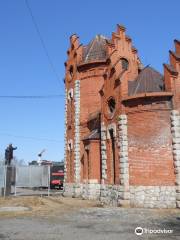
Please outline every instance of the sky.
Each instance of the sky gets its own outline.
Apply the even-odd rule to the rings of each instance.
[[[139,0],[113,0],[109,1],[105,0],[28,0],[28,2],[54,68],[52,69],[33,22],[25,0],[0,0],[0,96],[9,95],[63,95],[59,98],[47,99],[12,99],[0,98],[0,156],[3,157],[6,146],[11,143],[18,148],[14,154],[19,160],[23,160],[27,163],[33,160],[37,160],[37,155],[42,149],[46,149],[42,158],[48,160],[59,161],[63,160],[64,150],[64,85],[63,81],[65,72],[64,63],[67,57],[66,52],[69,46],[69,36],[74,33],[78,34],[81,43],[86,44],[97,34],[101,34],[110,37],[112,32],[116,30],[116,24],[123,24],[126,28],[127,34],[133,39],[133,44],[138,50],[140,58],[144,65],[149,64],[160,72],[163,72],[162,63],[168,63],[168,51],[174,48],[173,39],[180,39],[179,14],[180,4],[180,0],[153,0],[149,1]]]

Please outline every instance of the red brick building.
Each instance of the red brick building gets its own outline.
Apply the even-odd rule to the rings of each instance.
[[[80,45],[79,38],[75,35],[70,36],[70,46],[67,52],[68,58],[65,64],[66,69],[65,84],[66,88],[65,125],[65,174],[64,195],[87,198],[95,198],[110,204],[127,205],[145,207],[180,207],[180,41],[175,40],[175,51],[170,51],[170,64],[164,64],[164,76],[150,66],[143,67],[139,58],[137,50],[132,44],[131,38],[126,35],[124,27],[117,25],[117,31],[112,33],[111,40],[99,34],[86,46]]]

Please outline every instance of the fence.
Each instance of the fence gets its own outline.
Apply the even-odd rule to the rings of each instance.
[[[5,170],[4,166],[0,166],[0,188],[3,188],[5,184],[5,180],[4,182],[5,178]]]
[[[6,170],[5,166],[1,165],[0,166],[0,191],[1,189],[0,195],[4,195],[5,191],[4,193],[4,189],[7,187],[5,187],[6,183]]]
[[[48,190],[48,194],[49,196],[50,188],[50,166],[36,166],[32,165],[30,166],[14,166],[16,167],[8,166],[0,166],[0,188],[5,190],[4,191],[4,195],[6,195],[6,189],[11,188],[11,185],[14,185],[14,193],[16,196],[16,192],[17,188],[33,188],[46,187]]]
[[[16,168],[16,172],[15,191],[15,196],[16,194],[16,190],[18,187],[29,188],[35,188],[44,187],[48,188],[48,194],[49,196],[50,188],[50,166],[36,166],[30,165],[32,166],[17,166]]]

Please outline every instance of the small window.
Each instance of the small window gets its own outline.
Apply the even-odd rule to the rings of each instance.
[[[71,138],[69,141],[68,139],[68,145],[67,143],[68,147],[68,151],[71,151],[73,148],[73,142]]]
[[[68,94],[68,100],[72,100],[73,98],[73,89],[71,89],[73,88],[69,89]]]
[[[127,70],[129,65],[129,63],[127,59],[123,58],[121,60],[122,68],[123,70]]]
[[[73,66],[70,66],[69,72],[72,79],[73,75]]]
[[[115,111],[116,103],[114,98],[110,98],[108,102],[109,111],[111,114]]]

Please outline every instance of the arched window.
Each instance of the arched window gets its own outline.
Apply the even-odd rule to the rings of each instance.
[[[73,66],[71,65],[69,69],[69,72],[72,79],[73,76]]]
[[[109,113],[112,113],[110,114],[114,113],[116,105],[115,99],[112,97],[108,100],[108,103]]]
[[[123,58],[122,57],[120,61],[121,61],[122,68],[123,70],[127,70],[129,65],[129,63],[127,59]]]

